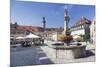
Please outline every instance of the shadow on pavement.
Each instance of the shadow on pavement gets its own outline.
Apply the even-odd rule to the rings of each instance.
[[[89,57],[92,56],[96,55],[94,54],[96,53],[92,51],[96,51],[93,49],[91,50],[86,50],[86,55],[81,57],[76,58],[76,59]]]
[[[33,46],[47,46],[47,44],[36,44]]]
[[[90,50],[86,50],[86,56],[84,57],[94,56],[96,54],[94,53]]]
[[[54,64],[47,56],[39,46],[36,46],[39,48],[36,48],[37,54],[36,53],[39,63],[38,65],[42,65],[49,64]]]
[[[28,66],[33,65],[40,65],[51,64],[55,64],[49,59],[51,58],[48,58],[41,48],[39,47],[41,46],[33,46],[31,47],[21,47],[11,48],[10,61],[11,59],[10,63],[10,67],[23,66],[27,66],[30,65]]]

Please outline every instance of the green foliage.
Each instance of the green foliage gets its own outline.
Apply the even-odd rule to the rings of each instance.
[[[81,37],[81,41],[85,41],[85,35],[83,34],[78,35]]]
[[[65,42],[69,42],[74,39],[73,38],[71,35],[70,35],[59,35],[58,38],[58,40]]]

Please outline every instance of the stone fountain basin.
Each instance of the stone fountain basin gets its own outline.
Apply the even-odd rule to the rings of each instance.
[[[66,59],[73,59],[83,57],[86,55],[86,45],[82,45],[76,46],[78,45],[65,46],[54,46],[50,45],[52,46],[47,46],[50,48],[48,49],[50,54],[53,58]]]

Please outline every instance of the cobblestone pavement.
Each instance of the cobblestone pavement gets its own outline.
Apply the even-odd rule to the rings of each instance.
[[[86,47],[87,53],[88,56],[83,58],[79,58],[71,60],[62,59],[58,59],[52,58],[52,57],[49,53],[48,46],[39,46],[35,47],[37,46],[31,47],[20,47],[20,46],[13,48],[11,46],[11,54],[10,52],[11,56],[10,55],[11,59],[10,57],[11,63],[11,67],[20,66],[34,65],[47,64],[53,64],[57,63],[55,64],[62,63],[69,63],[84,62],[91,62],[95,61],[95,46],[93,45],[89,45]]]
[[[11,67],[20,66],[35,65],[46,64],[53,64],[53,63],[46,55],[41,49],[40,47],[18,47],[14,48],[11,48],[11,59],[10,57],[11,62],[11,64],[10,62]]]
[[[53,62],[57,64],[59,63],[63,64],[61,63],[65,64],[63,63],[71,63],[84,62],[94,62],[95,60],[95,45],[87,45],[86,50],[86,52],[87,56],[85,57],[75,59],[71,60],[62,59],[52,58],[53,57],[49,54],[49,50],[44,50],[50,48],[48,46],[42,47],[41,48],[47,55]]]

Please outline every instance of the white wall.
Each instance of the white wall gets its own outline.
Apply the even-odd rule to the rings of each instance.
[[[85,34],[84,29],[80,29],[80,30],[73,31],[72,30],[71,35],[76,35],[74,34],[80,35],[81,34]]]
[[[57,34],[53,35],[52,34],[52,39],[56,41],[57,41]]]
[[[90,36],[91,36],[90,38],[94,45],[95,44],[95,40],[96,40],[96,31],[95,31],[96,29],[95,28],[97,28],[95,27],[95,19],[92,22],[91,26],[90,26]],[[94,29],[95,29],[95,30]]]

